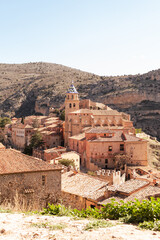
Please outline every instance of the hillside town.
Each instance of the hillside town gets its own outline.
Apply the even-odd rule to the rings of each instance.
[[[81,100],[73,82],[66,92],[65,102],[59,110],[51,109],[47,116],[40,116],[36,115],[23,118],[12,118],[10,123],[6,124],[0,133],[4,135],[3,144],[0,145],[0,177],[2,181],[0,192],[0,203],[14,203],[16,196],[27,205],[32,205],[40,208],[45,206],[49,203],[54,203],[61,202],[66,206],[79,209],[94,208],[95,207],[99,208],[110,201],[114,198],[118,201],[122,200],[127,201],[137,199],[142,200],[160,196],[160,172],[148,165],[148,141],[138,136],[129,115],[112,109],[106,105],[86,99]],[[65,110],[65,121],[60,118],[59,113]],[[39,143],[35,144],[38,136]]]

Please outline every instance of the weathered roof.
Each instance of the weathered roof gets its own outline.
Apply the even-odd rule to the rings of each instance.
[[[66,148],[65,147],[57,148],[59,147],[55,147],[53,148],[52,148],[44,150],[45,153],[60,152],[66,152]]]
[[[28,123],[25,127],[25,129],[30,128],[28,129],[32,129],[34,128],[30,125]]]
[[[147,186],[145,188],[141,189],[137,192],[132,194],[124,200],[126,201],[130,201],[136,199],[134,198],[141,200],[146,199],[151,196],[153,196],[160,195],[160,188],[156,186],[152,186],[151,185]]]
[[[127,134],[125,132],[126,141],[129,142],[136,141],[140,141],[147,142],[147,140],[141,139],[133,135]]]
[[[99,127],[94,127],[96,128],[92,128],[86,131],[86,133],[113,133],[113,131],[111,131],[107,128]]]
[[[89,140],[87,141],[94,142],[116,142],[114,141],[121,142],[137,142],[142,141],[140,142],[146,141],[141,139],[140,139],[133,135],[128,134],[124,133],[122,132],[124,131],[113,131],[109,130],[106,128],[93,128],[89,130],[88,129],[87,133],[111,133],[113,134],[108,137],[107,136],[105,137],[99,137],[95,139]]]
[[[77,173],[75,174],[71,171],[62,174],[62,191],[64,191],[73,194],[88,198],[94,200],[96,200],[101,197],[104,196],[104,193],[106,189],[108,182],[95,178],[86,174],[81,173]]]
[[[67,93],[78,93],[74,85],[72,83],[67,91]]]
[[[76,113],[74,114],[78,113],[89,114],[90,113],[91,115],[92,111],[89,109],[81,109],[77,110],[70,113]]]
[[[93,115],[93,116],[97,116],[95,115],[100,116],[98,115],[109,116],[120,115],[122,114],[115,110],[96,110],[84,109],[80,109],[72,112],[71,111],[71,115],[73,112],[74,114],[78,113],[89,114],[89,113]]]
[[[138,199],[140,201],[145,200],[143,199],[147,199],[152,196],[153,196],[153,197],[158,195],[159,197],[160,195],[160,188],[156,186],[152,186],[151,185],[147,186],[134,193],[127,197],[123,196],[124,197],[120,196],[113,196],[107,199],[100,201],[99,204],[103,205],[111,202],[112,199],[115,199],[116,202],[120,202],[122,199],[124,202],[131,201],[135,201],[133,200]]]
[[[5,149],[5,147],[1,142],[0,145],[0,149]]]
[[[23,154],[17,150],[9,149],[1,150],[0,151],[0,174],[9,174],[13,173],[30,172],[40,171],[53,170],[60,169],[60,167],[48,164],[42,160]]]
[[[85,139],[85,133],[80,133],[80,134],[69,137],[69,139],[83,140]]]
[[[115,110],[91,110],[94,116],[95,115],[107,115],[105,116],[110,115],[120,115],[122,114]]]
[[[143,187],[148,185],[149,183],[149,181],[137,179],[132,179],[128,181],[127,181],[122,184],[118,186],[110,186],[109,185],[108,190],[113,191],[119,192],[126,193],[128,194],[133,192]]]

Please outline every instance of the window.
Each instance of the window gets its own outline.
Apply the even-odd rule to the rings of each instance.
[[[73,96],[72,94],[72,98],[73,100]]]
[[[94,209],[95,207],[95,205],[91,204],[90,207]]]
[[[69,100],[69,96],[68,94],[68,98]]]
[[[104,134],[104,137],[106,137],[106,134]]]
[[[73,105],[74,108],[76,106],[74,102]]]
[[[72,104],[70,102],[69,107],[72,108]]]
[[[124,144],[120,144],[120,151],[124,151]]]
[[[46,176],[44,175],[42,175],[42,185],[44,186],[46,183]]]
[[[105,159],[105,164],[109,163],[108,162],[108,159]]]
[[[109,146],[108,148],[108,152],[109,150],[111,153],[112,149],[112,146]]]

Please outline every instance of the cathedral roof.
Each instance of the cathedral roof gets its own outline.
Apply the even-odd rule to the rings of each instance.
[[[67,93],[78,93],[74,85],[72,84],[74,83],[72,83],[67,91]]]

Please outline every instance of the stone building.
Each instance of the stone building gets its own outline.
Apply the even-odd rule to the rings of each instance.
[[[56,117],[38,116],[29,116],[24,119],[24,124],[20,123],[19,119],[18,118],[16,123],[11,124],[10,128],[11,134],[9,134],[9,131],[7,125],[5,129],[6,139],[7,141],[8,137],[13,147],[22,151],[24,150],[25,146],[27,146],[30,144],[31,138],[36,131],[40,132],[42,136],[42,138],[44,142],[44,147],[47,148],[52,148],[61,145],[61,144],[63,140],[63,128],[62,126],[63,122]],[[11,137],[8,136],[11,135]]]
[[[69,206],[72,208],[76,208],[80,210],[83,208],[84,210],[88,207],[97,207],[98,202],[105,199],[106,189],[108,182],[82,173],[75,173],[71,171],[67,172],[62,174],[62,199],[63,203],[65,206]]]
[[[0,188],[0,204],[4,203],[10,203],[14,205],[16,200],[20,203],[30,207],[37,208],[46,206],[48,202],[55,203],[59,198],[61,191],[61,168],[58,166],[48,164],[41,160],[36,158],[25,155],[20,152],[16,150],[10,149],[0,149],[0,183],[1,181]]]
[[[41,159],[45,161],[50,162],[50,160],[52,160],[56,158],[61,156],[61,154],[66,152],[66,148],[61,146],[56,147],[47,149],[34,149],[33,152],[33,156]]]
[[[116,202],[120,202],[122,200],[125,202],[131,201],[135,201],[135,199],[138,199],[140,201],[147,199],[149,199],[152,197],[156,197],[154,198],[160,197],[160,187],[153,184],[147,179],[141,178],[138,179],[133,179],[129,180],[118,186],[107,186],[106,195],[106,199],[104,200],[100,200],[98,204],[99,206],[103,206],[105,204],[109,203],[114,198]]]
[[[135,130],[133,123],[130,119],[130,115],[113,110],[107,106],[94,103],[87,99],[80,101],[78,95],[79,94],[72,83],[66,94],[65,105],[65,144],[68,149],[73,150],[80,153],[81,161],[81,165],[89,170],[95,171],[101,168],[111,169],[115,167],[115,155],[120,154],[126,155],[127,160],[125,160],[127,165],[136,166],[136,165],[143,166],[147,165],[147,141],[141,139],[136,137]]]

